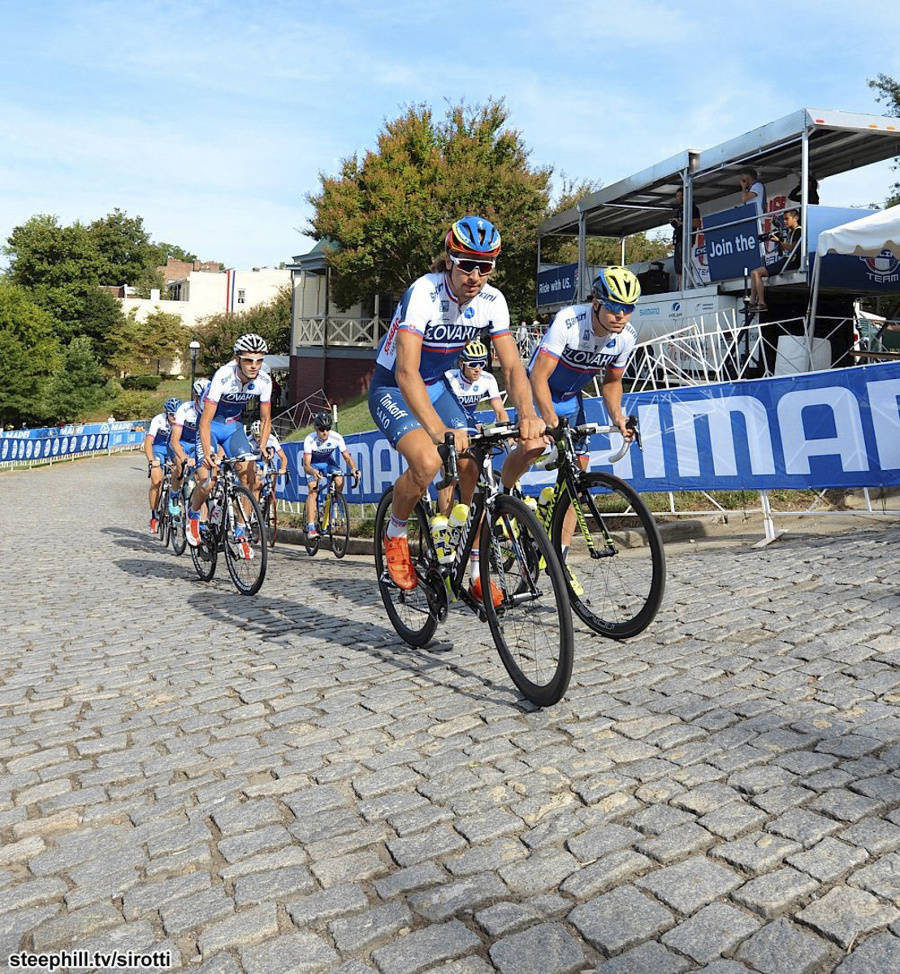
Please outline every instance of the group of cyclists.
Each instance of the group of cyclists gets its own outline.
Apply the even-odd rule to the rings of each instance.
[[[431,270],[412,283],[401,299],[379,349],[367,398],[373,419],[407,464],[394,486],[392,512],[383,543],[389,574],[399,589],[412,590],[418,583],[407,539],[407,520],[442,466],[439,449],[449,433],[460,456],[467,448],[469,435],[479,429],[474,410],[486,399],[500,422],[508,420],[498,383],[489,370],[488,339],[503,373],[508,397],[517,412],[518,442],[502,464],[501,481],[508,492],[548,446],[547,430],[566,418],[572,426],[584,423],[583,389],[593,377],[603,374],[601,393],[611,422],[629,441],[633,435],[622,412],[622,376],[637,339],[630,321],[641,292],[637,277],[625,267],[604,267],[593,281],[590,301],[561,309],[524,366],[511,331],[508,305],[502,292],[488,282],[501,252],[501,234],[488,219],[468,215],[452,224],[444,239],[444,252]],[[250,333],[236,339],[233,359],[208,379],[195,380],[190,403],[167,399],[164,410],[152,420],[144,440],[150,479],[151,530],[155,530],[155,519],[166,458],[173,463],[172,487],[179,490],[185,470],[192,467],[194,483],[187,510],[187,542],[199,546],[202,511],[215,479],[218,457],[242,458],[235,467],[242,484],[259,495],[259,462],[277,459],[279,474],[287,470],[287,459],[271,429],[272,381],[263,368],[267,345],[261,336]],[[341,456],[357,482],[360,475],[341,435],[333,430],[330,412],[315,414],[314,428],[303,443],[303,467],[309,489],[306,504],[307,533],[314,538],[317,492],[333,473],[337,490],[342,490]],[[478,475],[473,462],[461,456],[458,468],[460,499],[470,502]],[[477,549],[472,552],[471,594],[483,602]],[[259,420],[246,432],[242,421],[245,408],[253,398],[259,401]],[[587,438],[575,441],[582,470],[588,467]],[[447,508],[452,497],[445,493],[438,505]],[[491,596],[496,603],[500,596],[492,587]]]

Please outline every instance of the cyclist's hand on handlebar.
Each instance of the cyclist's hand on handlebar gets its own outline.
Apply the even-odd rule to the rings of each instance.
[[[622,434],[626,441],[631,441],[635,435],[633,427],[628,424],[629,417],[625,415],[621,415],[618,419],[611,421],[617,427]]]
[[[432,435],[432,439],[436,446],[444,445],[446,434],[452,434],[455,448],[458,454],[468,449],[469,443],[468,431],[464,428],[451,428],[445,427],[437,433]]]
[[[544,419],[538,416],[531,417],[522,417],[518,419],[519,437],[519,441],[527,441],[544,439],[544,432],[547,424]]]

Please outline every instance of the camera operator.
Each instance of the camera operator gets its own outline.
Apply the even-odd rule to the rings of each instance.
[[[677,289],[681,289],[683,243],[683,226],[684,192],[680,187],[676,192],[673,210],[673,217],[669,224],[673,227],[674,268],[677,280]],[[699,209],[696,205],[692,205],[692,231],[698,231],[703,227]],[[693,244],[693,232],[688,239],[689,249]]]
[[[784,212],[782,224],[767,234],[761,235],[760,239],[775,242],[781,255],[787,255],[786,259],[772,266],[772,275],[799,267],[799,243],[801,238],[800,209],[792,208]],[[751,287],[748,311],[755,312],[768,310],[765,300],[765,278],[771,274],[764,265],[751,271]]]

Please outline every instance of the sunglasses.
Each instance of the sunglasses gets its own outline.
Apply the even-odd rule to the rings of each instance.
[[[459,258],[451,254],[448,254],[449,259],[465,274],[470,274],[477,270],[481,276],[486,276],[492,272],[495,266],[495,260],[479,260],[467,258]]]
[[[602,307],[611,313],[616,314],[629,315],[634,312],[636,305],[618,302],[610,300],[601,300]]]
[[[240,361],[252,366],[261,366],[264,360],[261,358],[256,358],[240,357]]]
[[[482,360],[470,361],[464,360],[463,364],[470,368],[476,369],[481,369],[485,368],[487,363],[486,360]]]

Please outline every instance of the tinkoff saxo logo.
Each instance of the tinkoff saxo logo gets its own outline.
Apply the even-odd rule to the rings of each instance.
[[[868,257],[860,258],[866,266],[866,276],[875,283],[881,284],[900,281],[900,260],[888,249],[884,249],[875,257]]]

